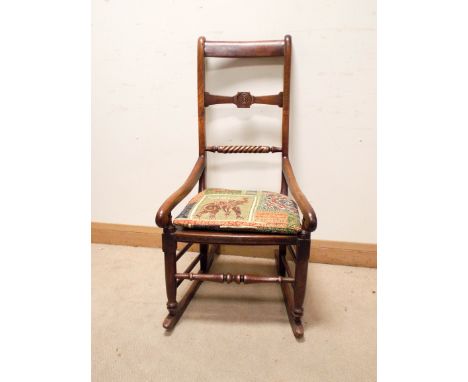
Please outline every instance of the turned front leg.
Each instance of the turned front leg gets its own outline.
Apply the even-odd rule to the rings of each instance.
[[[310,237],[299,238],[296,248],[296,253],[297,257],[296,262],[295,276],[294,291],[294,306],[293,315],[296,322],[299,323],[301,322],[301,318],[303,314],[303,304],[305,296],[307,277],[308,265],[310,253]]]
[[[174,230],[169,228],[164,229],[163,238],[163,247],[165,263],[165,279],[166,283],[167,303],[167,308],[170,315],[175,315],[177,308],[177,281],[175,277],[176,269],[176,255],[177,243],[175,239],[173,234]]]

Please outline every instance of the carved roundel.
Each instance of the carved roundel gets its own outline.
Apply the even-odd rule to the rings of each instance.
[[[253,103],[253,96],[248,92],[238,92],[235,97],[235,102],[238,108],[249,108]]]

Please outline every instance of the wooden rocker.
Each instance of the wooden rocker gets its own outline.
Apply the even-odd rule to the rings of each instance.
[[[291,55],[291,38],[288,34],[283,40],[246,42],[223,42],[207,41],[201,36],[198,41],[198,112],[199,156],[192,171],[186,180],[162,205],[156,215],[156,224],[163,229],[162,239],[165,262],[165,275],[169,314],[162,323],[164,328],[173,329],[203,281],[223,283],[280,283],[282,290],[286,309],[294,335],[299,339],[304,333],[302,322],[308,263],[310,252],[310,233],[316,229],[317,223],[315,212],[298,185],[288,156]],[[212,104],[234,103],[238,108],[247,108],[255,103],[273,105],[282,108],[282,147],[260,146],[207,146],[205,136],[205,108]],[[284,56],[283,91],[275,95],[254,96],[247,92],[240,92],[233,96],[213,95],[205,91],[205,57],[271,57]],[[228,154],[235,153],[282,153],[282,172],[280,193],[214,189],[206,187],[206,151]],[[220,245],[269,245],[278,247],[276,258],[277,275],[267,276],[244,274],[210,274],[209,270]],[[177,272],[176,263],[194,243],[200,243],[200,253],[182,273]],[[172,221],[171,212],[191,191],[197,183],[199,192],[189,203],[178,217]],[[185,279],[193,282],[184,296],[177,301],[177,288]],[[296,264],[293,274],[286,259],[288,253]],[[178,242],[187,243],[177,254]],[[201,265],[198,272],[192,272],[197,264]],[[297,206],[303,215],[301,223]],[[288,197],[289,190],[295,201]]]

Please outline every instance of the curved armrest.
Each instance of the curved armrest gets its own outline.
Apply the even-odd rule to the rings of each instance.
[[[168,226],[171,222],[171,218],[170,214],[173,209],[183,198],[189,194],[200,178],[204,170],[206,165],[205,156],[201,155],[198,159],[190,174],[182,186],[178,188],[175,192],[168,197],[166,201],[162,204],[157,213],[155,219],[156,223],[159,227],[164,228]]]
[[[316,229],[317,225],[317,219],[314,210],[309,202],[301,190],[297,182],[290,162],[287,157],[283,157],[282,162],[282,167],[283,175],[287,183],[292,195],[296,201],[303,215],[303,219],[302,228],[305,231],[312,232]]]

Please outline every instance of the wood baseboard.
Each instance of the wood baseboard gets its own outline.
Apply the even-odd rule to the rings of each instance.
[[[377,244],[372,244],[345,242],[322,240],[312,240],[312,244],[310,262],[340,265],[355,266],[377,268]],[[161,237],[162,229],[154,227],[115,224],[91,222],[91,239],[92,243],[96,243],[133,246],[152,247],[160,248],[162,245]],[[270,246],[260,246],[256,247],[240,246],[231,246],[221,245],[221,254],[268,258],[273,258],[274,248]],[[193,250],[198,250],[194,245]]]

